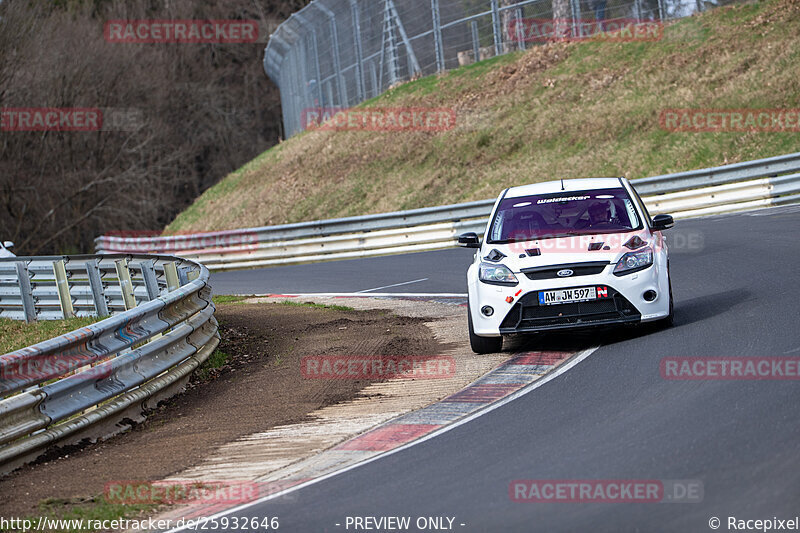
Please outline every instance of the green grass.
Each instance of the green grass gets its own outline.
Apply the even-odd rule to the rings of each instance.
[[[248,298],[243,296],[223,295],[213,296],[213,302],[215,306],[237,304],[245,302]]]
[[[52,498],[40,501],[38,505],[39,511],[35,516],[26,517],[32,522],[34,529],[42,516],[50,519],[73,520],[83,520],[84,528],[75,527],[75,522],[71,526],[58,529],[51,527],[46,531],[61,533],[84,533],[102,530],[94,527],[87,527],[91,521],[100,521],[124,518],[139,520],[158,509],[158,505],[126,505],[108,503],[102,495],[92,499],[82,500],[67,500]],[[0,528],[0,532],[21,532],[22,530],[6,529]]]
[[[8,353],[73,331],[97,322],[98,318],[75,318],[75,319],[35,322],[30,324],[20,321],[5,319],[0,319],[0,354]]]
[[[196,376],[201,382],[208,381],[212,373],[212,371],[223,367],[230,359],[230,355],[227,353],[220,350],[215,350],[196,372]]]
[[[274,147],[205,193],[167,228],[166,233],[252,227],[415,208],[493,198],[505,187],[566,177],[623,176],[633,179],[778,155],[800,150],[798,133],[677,133],[664,131],[657,120],[662,110],[672,108],[759,108],[788,109],[800,107],[800,7],[791,0],[770,0],[719,8],[669,24],[658,42],[577,42],[538,46],[397,86],[361,106],[390,107],[447,107],[457,111],[457,128],[440,133],[306,132]]]
[[[355,309],[351,307],[344,306],[338,305],[332,305],[322,304],[311,302],[297,302],[286,300],[279,303],[282,305],[297,307],[305,307],[317,309],[324,309],[342,311],[354,311]]]

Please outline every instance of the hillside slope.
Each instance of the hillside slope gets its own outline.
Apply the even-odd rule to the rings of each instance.
[[[503,187],[564,177],[613,176],[642,177],[800,151],[800,133],[680,133],[664,131],[659,124],[659,113],[668,108],[758,109],[800,108],[800,0],[770,0],[718,9],[668,25],[660,42],[595,43],[555,43],[492,59],[444,74],[406,83],[369,102],[365,106],[425,106],[454,108],[457,113],[457,128],[441,133],[307,132],[278,145],[210,189],[167,228],[167,233],[249,227],[406,209],[489,198]]]

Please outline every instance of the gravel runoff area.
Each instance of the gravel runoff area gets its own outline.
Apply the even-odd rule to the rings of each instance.
[[[461,389],[506,359],[507,355],[475,356],[466,343],[466,308],[458,303],[366,298],[313,298],[265,298],[217,306],[223,340],[220,349],[228,358],[221,367],[196,375],[185,392],[166,402],[128,432],[100,442],[53,450],[45,457],[0,479],[0,516],[39,516],[42,502],[57,514],[94,505],[109,481],[130,480],[196,479],[201,480],[258,480],[280,476],[324,450],[399,415],[429,405]],[[372,375],[364,379],[306,379],[301,372],[301,360],[307,356],[453,356],[456,370],[446,379],[379,379]]]

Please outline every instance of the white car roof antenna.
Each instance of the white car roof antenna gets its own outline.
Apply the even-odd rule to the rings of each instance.
[[[563,177],[561,180],[561,188],[562,186],[561,190],[564,191],[565,191],[565,187]]]

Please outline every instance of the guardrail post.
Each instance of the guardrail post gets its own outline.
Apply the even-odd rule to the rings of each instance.
[[[441,24],[439,4],[439,0],[431,0],[431,6],[433,31],[437,72],[442,72],[445,67],[444,54],[441,29]]]
[[[104,288],[97,261],[97,260],[93,261],[87,261],[85,265],[87,272],[88,279],[93,298],[96,313],[98,317],[106,317],[110,315],[108,307],[108,303],[104,292]]]
[[[180,283],[177,268],[176,262],[170,262],[165,264],[164,265],[164,271],[167,284],[168,292],[172,292],[178,290],[180,287]]]
[[[178,276],[181,287],[189,283],[189,273],[190,269],[187,267],[178,267]]]
[[[58,260],[53,262],[53,269],[56,282],[56,286],[63,317],[64,319],[73,318],[75,317],[74,309],[68,281],[66,269],[64,260]]]
[[[151,261],[144,261],[139,263],[139,269],[141,270],[149,300],[151,301],[157,299],[159,296],[160,292],[154,266],[154,261],[150,260]]]
[[[499,9],[497,0],[491,0],[492,22],[495,51],[495,55],[500,55],[503,53],[502,36],[502,31],[501,27]]]
[[[34,298],[32,292],[32,285],[30,275],[28,271],[26,263],[19,261],[21,262],[16,262],[16,270],[25,319],[28,323],[36,321],[37,317]]]
[[[124,304],[126,310],[130,310],[135,308],[137,304],[136,303],[133,291],[133,286],[126,259],[115,260],[115,267],[121,290]]]

